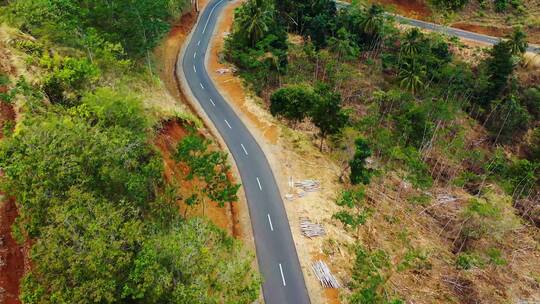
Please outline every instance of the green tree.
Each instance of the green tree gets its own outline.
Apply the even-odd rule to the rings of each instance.
[[[402,65],[402,68],[399,73],[400,82],[400,86],[405,89],[410,91],[414,94],[424,87],[424,83],[426,75],[426,67],[413,60],[412,62],[408,63],[407,62]]]
[[[270,111],[273,116],[281,116],[293,122],[299,122],[308,116],[315,103],[317,97],[314,93],[312,88],[304,85],[290,85],[277,90],[270,96]]]
[[[508,38],[508,42],[511,49],[511,53],[516,56],[520,56],[524,54],[528,46],[527,38],[527,34],[525,33],[521,27],[516,27]]]
[[[315,99],[315,103],[310,115],[313,122],[319,129],[319,135],[321,139],[320,146],[320,150],[322,151],[324,139],[329,135],[337,134],[345,127],[349,120],[349,115],[348,111],[344,110],[341,105],[341,98],[340,93],[332,92],[329,86],[320,83],[315,90],[315,93],[321,97]]]
[[[365,190],[362,188],[357,188],[343,191],[340,197],[337,201],[336,204],[341,207],[343,207],[346,209],[335,213],[332,217],[340,221],[346,228],[350,227],[356,231],[356,238],[359,239],[359,227],[365,223],[369,215],[369,211],[364,207],[365,199]]]
[[[193,219],[179,224],[175,224],[167,231],[161,231],[148,238],[140,250],[134,258],[132,271],[128,273],[129,277],[123,289],[122,298],[145,303],[251,303],[257,299],[260,286],[260,279],[256,273],[252,271],[252,265],[253,257],[234,240],[223,231],[200,219]]]
[[[383,26],[384,20],[384,10],[381,6],[376,4],[372,4],[367,11],[367,13],[363,19],[359,24],[362,31],[366,34],[373,40],[380,38]]]
[[[195,182],[193,186],[195,191],[186,200],[187,206],[192,206],[202,202],[203,206],[203,212],[207,198],[215,202],[221,207],[226,203],[232,203],[238,200],[237,192],[241,185],[232,183],[228,175],[230,171],[230,166],[227,161],[227,154],[219,151],[209,151],[209,146],[211,142],[195,134],[190,134],[182,139],[178,144],[174,157],[176,161],[183,162],[190,168],[186,178]]]
[[[488,84],[485,90],[481,92],[480,101],[482,106],[488,106],[492,100],[496,99],[503,92],[507,86],[509,78],[514,70],[515,64],[512,53],[512,45],[507,41],[502,41],[495,45],[494,45],[490,52],[490,57],[485,61],[488,80]]]
[[[149,145],[145,134],[135,134],[130,130],[118,127],[102,128],[94,126],[77,116],[70,116],[59,113],[49,113],[33,118],[27,118],[16,134],[0,144],[0,166],[5,174],[1,185],[5,191],[16,197],[20,212],[20,221],[31,238],[39,235],[40,227],[47,224],[49,217],[48,211],[52,202],[62,201],[70,188],[77,186],[85,191],[105,197],[114,202],[129,201],[143,208],[147,202],[154,199],[156,187],[161,183],[162,163],[155,152]]]
[[[357,138],[355,142],[355,152],[353,158],[349,163],[351,169],[350,178],[352,185],[361,184],[369,184],[371,177],[372,173],[372,169],[366,167],[366,159],[372,155],[372,152],[366,140],[362,138]]]
[[[273,21],[275,8],[274,10],[273,2],[268,0],[249,0],[239,7],[235,14],[235,32],[239,33],[249,46],[253,48],[260,41],[270,32]]]
[[[50,210],[46,226],[43,226],[41,236],[31,248],[32,270],[23,278],[21,299],[25,303],[68,303],[113,302],[119,299],[125,282],[128,278],[133,257],[142,241],[143,227],[136,208],[124,203],[112,203],[72,187],[67,193],[65,199],[54,203]]]

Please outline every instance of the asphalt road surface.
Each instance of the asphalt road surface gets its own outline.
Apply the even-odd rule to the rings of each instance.
[[[215,87],[206,70],[205,57],[220,13],[229,2],[228,0],[211,0],[202,13],[183,56],[177,63],[177,74],[183,72],[192,93],[220,133],[232,154],[240,173],[248,204],[255,240],[258,264],[263,277],[263,293],[266,304],[302,304],[310,302],[281,196],[274,178],[272,171],[262,150],[249,131]],[[423,28],[489,44],[497,43],[499,38],[474,33],[399,16],[395,16],[399,21]],[[540,49],[530,46],[528,51],[539,53]]]
[[[217,22],[218,16],[229,2],[225,0],[211,0],[202,13],[182,58],[178,60],[177,71],[183,70],[188,84],[194,96],[220,133],[232,154],[240,173],[248,204],[255,241],[258,264],[263,277],[263,294],[266,304],[299,304],[310,303],[304,279],[281,196],[272,172],[265,155],[256,141],[249,131],[215,87],[208,74],[204,63],[207,50]]]

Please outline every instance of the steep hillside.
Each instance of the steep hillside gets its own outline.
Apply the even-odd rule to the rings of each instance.
[[[310,239],[294,235],[309,283],[311,263],[323,258],[343,285],[339,298],[346,303],[503,303],[540,300],[539,229],[538,225],[540,160],[538,155],[540,88],[539,69],[524,57],[525,33],[516,29],[511,40],[489,48],[466,45],[455,39],[398,27],[376,6],[355,5],[337,12],[330,1],[321,1],[319,6],[310,6],[303,2],[285,1],[270,2],[250,0],[237,10],[231,34],[225,40],[223,57],[236,68],[248,91],[257,96],[252,102],[248,96],[242,110],[280,127],[278,139],[272,146],[277,161],[274,166],[280,180],[313,178],[322,182],[320,193],[298,194],[284,184],[290,204],[287,210],[292,227],[299,227],[298,216],[323,224],[327,236]],[[247,16],[259,16],[258,22],[267,26],[267,32],[247,31]],[[316,304],[330,300],[316,291]]]
[[[238,239],[243,234],[235,218],[238,185],[231,177],[226,154],[208,137],[201,124],[182,103],[172,97],[156,74],[155,59],[151,52],[169,30],[173,20],[190,8],[185,1],[139,1],[133,4],[138,14],[126,9],[125,2],[94,2],[83,10],[72,10],[78,3],[66,1],[16,1],[1,8],[2,15],[11,25],[0,27],[0,118],[2,139],[0,146],[1,189],[4,193],[0,207],[0,303],[106,302],[179,303],[223,301],[246,304],[258,298],[260,283],[257,273],[251,270],[254,257]],[[77,34],[67,30],[77,23]],[[126,24],[133,24],[126,33]]]

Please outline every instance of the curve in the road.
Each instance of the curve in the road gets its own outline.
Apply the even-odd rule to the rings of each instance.
[[[399,23],[410,25],[424,29],[441,33],[460,38],[491,45],[498,43],[502,39],[500,38],[486,35],[468,31],[446,26],[424,21],[410,18],[406,17],[400,15],[392,14],[396,19]],[[540,46],[530,44],[527,48],[527,52],[535,53],[540,55]],[[351,4],[346,2],[340,1],[335,1],[338,8],[343,8]]]
[[[259,269],[263,277],[263,294],[266,304],[302,304],[310,302],[289,224],[280,193],[271,169],[263,151],[257,142],[241,120],[215,87],[206,70],[205,61],[207,50],[217,23],[218,16],[229,2],[228,0],[211,0],[201,14],[198,22],[191,35],[191,39],[179,59],[177,65],[177,73],[184,73],[178,78],[186,82],[191,92],[214,125],[227,145],[235,161],[240,174],[247,199],[255,241]]]

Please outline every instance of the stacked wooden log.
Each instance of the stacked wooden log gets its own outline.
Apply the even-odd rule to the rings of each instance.
[[[319,190],[321,185],[320,186],[320,182],[316,180],[307,179],[307,180],[300,181],[298,182],[294,182],[294,186],[303,190],[306,192],[315,192]]]
[[[311,238],[319,236],[324,236],[326,233],[324,228],[321,224],[310,222],[312,221],[308,218],[302,217],[300,219],[300,225],[301,231],[303,235],[309,238]]]
[[[312,269],[314,273],[317,278],[325,288],[339,288],[341,287],[339,283],[328,267],[324,262],[319,260],[313,264],[312,265]]]

